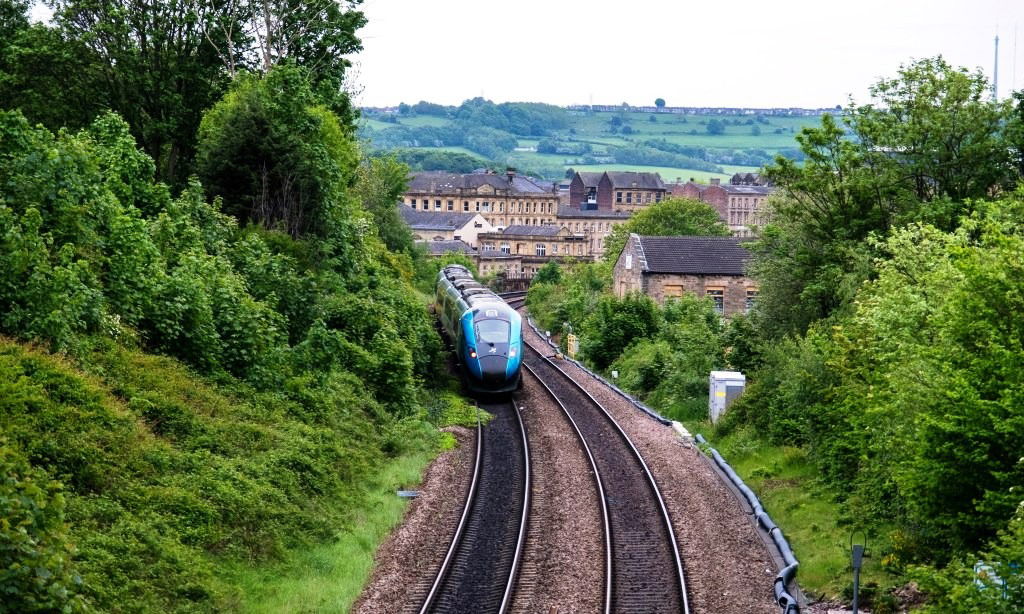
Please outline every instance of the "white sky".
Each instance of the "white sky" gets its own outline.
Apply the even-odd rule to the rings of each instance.
[[[955,65],[983,69],[991,78],[994,34],[1000,34],[1000,97],[1005,97],[1013,84],[1024,89],[1024,0],[777,0],[773,2],[746,0],[628,0],[621,2],[595,0],[364,0],[362,7],[370,22],[360,33],[365,50],[356,56],[355,81],[362,90],[356,103],[366,106],[388,106],[425,100],[452,105],[480,94],[495,101],[535,101],[559,104],[651,104],[660,95],[671,106],[826,107],[846,103],[849,94],[864,100],[868,86],[880,77],[893,75],[902,62],[941,54]]]

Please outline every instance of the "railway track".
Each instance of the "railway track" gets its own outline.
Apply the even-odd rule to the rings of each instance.
[[[641,455],[610,414],[585,390],[548,358],[529,343],[525,343],[524,367],[536,377],[570,419],[591,459],[606,515],[606,579],[604,612],[689,613],[690,609],[683,567],[670,518],[659,490]]]
[[[528,523],[530,484],[529,449],[525,429],[515,401],[503,401],[479,405],[495,416],[488,425],[478,428],[477,447],[473,476],[463,512],[447,554],[428,594],[419,610],[420,614],[452,612],[505,613],[511,601]]]

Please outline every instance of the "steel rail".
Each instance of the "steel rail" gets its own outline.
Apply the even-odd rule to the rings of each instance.
[[[469,491],[464,508],[451,543],[444,559],[427,596],[420,610],[420,614],[427,614],[437,596],[441,584],[447,574],[455,552],[458,547],[472,507],[480,474],[482,455],[482,428],[478,409],[477,418],[477,442],[473,474]]]
[[[672,549],[676,574],[678,581],[682,608],[685,614],[690,612],[685,575],[674,528],[662,495],[650,470],[639,451],[625,432],[606,408],[599,402],[582,386],[571,377],[560,367],[532,344],[524,340],[524,344],[543,361],[559,372],[567,383],[588,398],[593,405],[598,408],[629,447],[636,459],[642,467],[659,507]],[[536,372],[524,362],[524,364],[536,377]],[[550,389],[545,382],[545,388]]]
[[[524,482],[523,510],[520,521],[520,528],[510,574],[499,610],[499,614],[504,614],[510,605],[515,583],[517,578],[523,550],[525,543],[528,526],[532,484],[531,479],[530,456],[527,432],[520,411],[518,403],[513,399],[513,403],[523,442],[525,475]]]
[[[561,409],[573,428],[588,458],[597,488],[602,514],[603,533],[605,537],[605,579],[604,614],[610,614],[612,603],[612,555],[611,532],[607,499],[599,470],[595,459],[587,442],[578,425],[567,408],[543,379],[528,365],[524,362],[522,366],[532,375]]]

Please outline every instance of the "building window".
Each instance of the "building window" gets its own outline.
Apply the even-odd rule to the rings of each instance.
[[[463,208],[463,210],[467,212],[470,210],[468,201],[464,201]]]
[[[724,315],[724,288],[706,288],[706,296],[710,298],[713,304],[714,310],[720,315]]]
[[[656,193],[655,198],[655,202],[661,202],[662,198],[662,193],[658,192],[660,193]]]
[[[490,212],[490,204],[487,200],[482,203],[482,211],[485,212]]]
[[[758,291],[755,289],[746,289],[745,313],[749,313],[753,308],[756,302]]]
[[[535,247],[535,256],[546,256],[546,245],[542,243],[537,243]]]
[[[622,203],[622,192],[616,192],[616,203]]]
[[[558,245],[559,244],[556,243],[552,244],[552,251],[551,249],[552,255],[557,255],[558,253]]]
[[[453,211],[454,209],[454,201],[448,199],[447,204],[447,210],[449,211]]]
[[[411,207],[414,209],[416,208],[417,203],[417,199],[414,198],[410,200]]]
[[[435,210],[441,210],[441,204],[442,204],[440,199],[435,199],[435,204],[434,202],[435,208]]]
[[[626,203],[630,205],[633,201],[633,193],[631,192],[627,192],[626,195]]]
[[[666,285],[664,289],[664,296],[667,298],[673,297],[675,298],[679,298],[683,296],[683,285]]]
[[[500,249],[501,253],[506,254],[510,254],[511,250],[510,249],[510,244],[504,242],[500,244]]]

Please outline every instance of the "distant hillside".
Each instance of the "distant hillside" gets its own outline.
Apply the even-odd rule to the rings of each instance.
[[[510,166],[554,180],[565,176],[568,169],[603,170],[644,167],[660,172],[665,180],[724,177],[734,172],[757,169],[779,155],[798,160],[802,157],[794,138],[804,126],[818,125],[822,110],[786,109],[697,109],[641,107],[559,107],[538,103],[494,103],[477,97],[456,107],[424,102],[384,109],[364,108],[359,135],[378,150],[394,151],[415,169],[431,170],[446,168],[457,171],[469,166]]]

